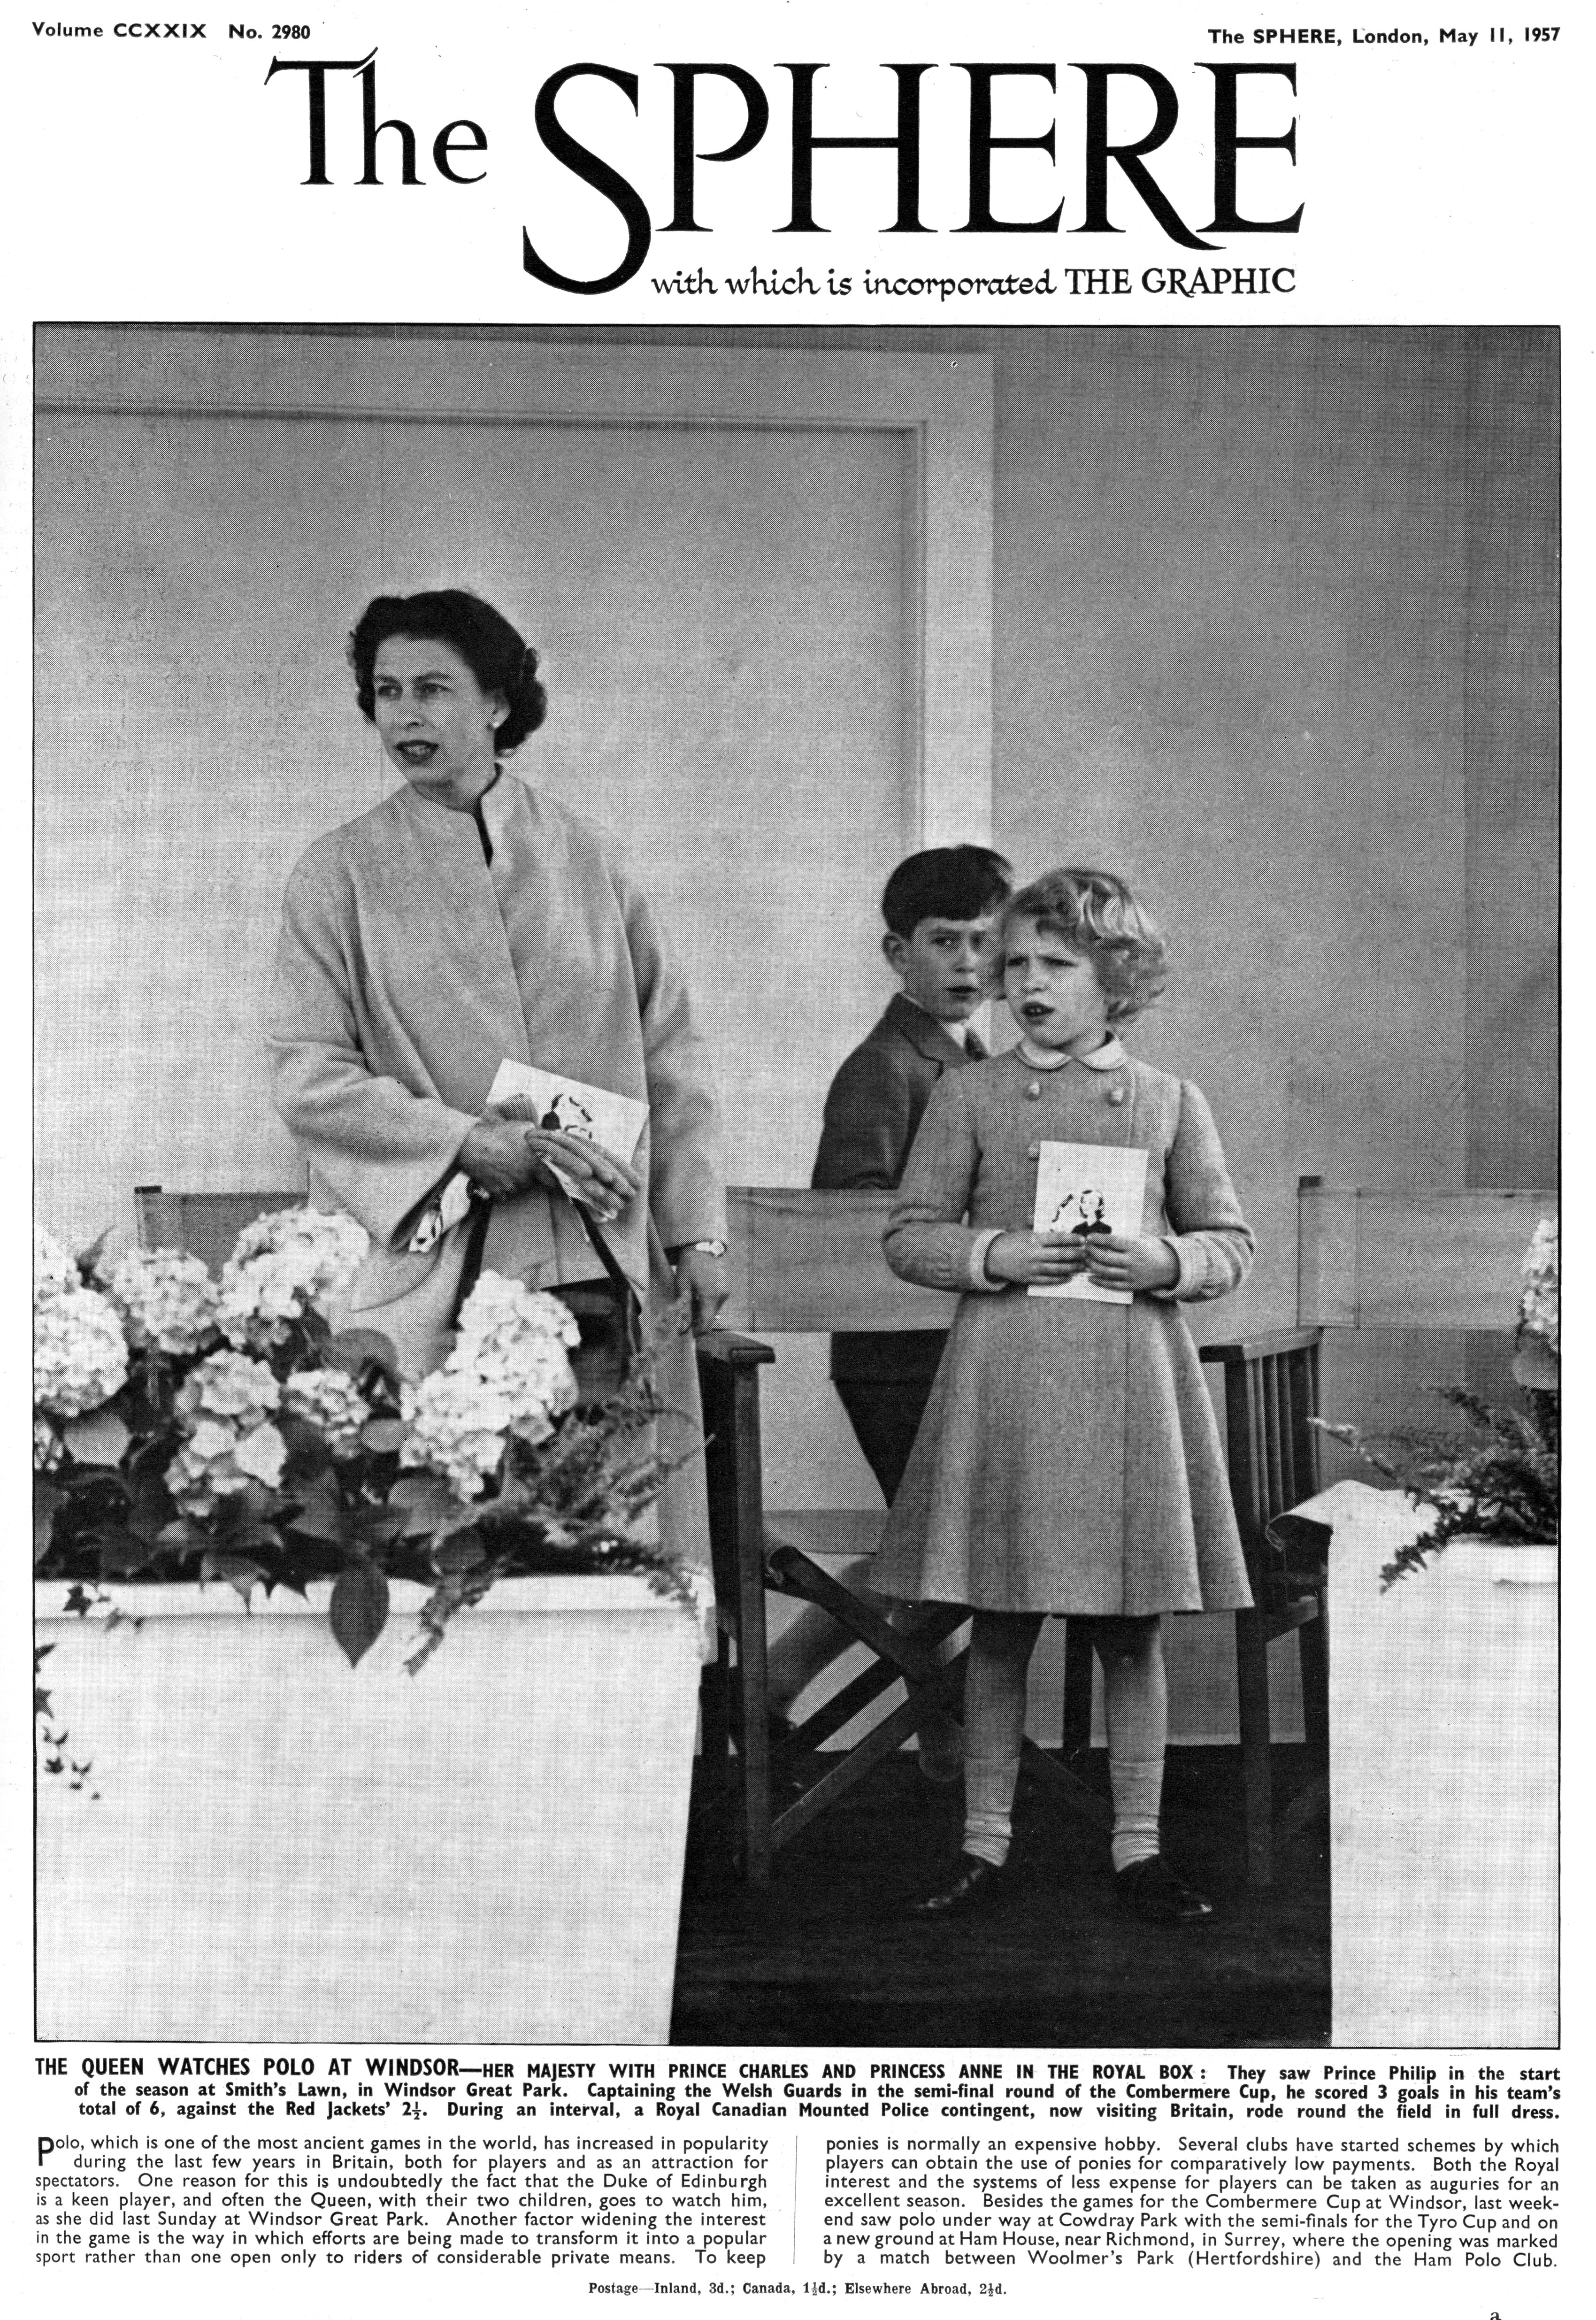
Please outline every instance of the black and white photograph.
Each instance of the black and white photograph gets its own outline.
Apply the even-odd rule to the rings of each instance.
[[[1319,1429],[1446,1431],[1429,1382],[1528,1419],[1509,1518],[1546,1504],[1556,1403],[1512,1368],[1555,1340],[1556,334],[1531,330],[684,333],[51,326],[39,333],[40,1204],[58,1252],[111,1236],[48,1332],[41,1449],[55,1577],[125,1611],[61,1622],[49,1676],[100,1793],[91,1812],[67,1757],[41,1808],[41,2032],[659,2039],[975,2044],[1545,2044],[1555,2038],[1555,1606],[1543,1542],[1462,1545],[1352,1607],[1356,1647],[1328,1654],[1330,1527],[1386,1563],[1384,1474]],[[1039,1155],[1066,1150],[1143,1182],[1120,1233],[1036,1223]],[[561,1074],[648,1108],[605,1147],[579,1114],[490,1101],[506,1064]],[[168,1944],[173,1892],[193,1897],[197,1942]],[[1533,1241],[1552,1319],[1519,1293]],[[290,1938],[258,1951],[257,1892]],[[603,1570],[631,1513],[649,1544]],[[124,1613],[170,1588],[171,1623]]]
[[[68,2320],[97,2320],[109,2294],[339,2312],[527,2290],[558,2320],[602,2295],[1002,2296],[1016,2306],[1359,2297],[1486,2320],[1559,2320],[1582,2253],[1581,1864],[1563,1825],[1590,1751],[1560,1556],[1564,1087],[1563,915],[1588,838],[1561,765],[1584,757],[1590,312],[1573,233],[1591,41],[1583,25],[1204,22],[1166,0],[782,7],[435,12],[337,0],[299,20],[40,17],[0,29],[17,118],[0,168],[18,231],[0,308],[0,612],[32,776],[5,899],[32,1219],[32,1751],[11,1778],[11,2078],[28,2155],[5,2270]]]

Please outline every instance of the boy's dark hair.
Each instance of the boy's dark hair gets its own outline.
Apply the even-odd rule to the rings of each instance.
[[[996,911],[1007,899],[1012,876],[1011,865],[1000,855],[984,847],[962,845],[920,851],[902,862],[888,879],[882,898],[882,911],[889,930],[907,940],[923,920],[933,918],[961,921],[980,918]]]

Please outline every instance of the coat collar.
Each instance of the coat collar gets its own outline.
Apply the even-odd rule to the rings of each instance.
[[[1111,1035],[1106,1043],[1084,1056],[1074,1057],[1067,1056],[1060,1063],[1039,1064],[1024,1052],[1023,1042],[1011,1051],[1018,1062],[1027,1069],[1062,1070],[1070,1063],[1079,1063],[1090,1070],[1104,1072],[1120,1067],[1128,1061],[1126,1053],[1117,1037]]]
[[[952,1038],[944,1026],[927,1010],[899,992],[893,997],[883,1020],[906,1038],[921,1056],[944,1066],[949,1064],[964,1065],[969,1060],[966,1050]]]

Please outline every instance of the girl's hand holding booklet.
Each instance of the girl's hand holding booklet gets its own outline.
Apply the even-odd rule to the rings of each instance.
[[[1131,1237],[1141,1232],[1147,1160],[1146,1149],[1044,1141],[1040,1147],[1032,1229],[1056,1238],[1074,1237],[1089,1245],[1093,1238],[1115,1235]],[[1027,1294],[1035,1297],[1067,1298],[1129,1304],[1132,1292],[1098,1285],[1084,1270],[1065,1282],[1029,1285]]]

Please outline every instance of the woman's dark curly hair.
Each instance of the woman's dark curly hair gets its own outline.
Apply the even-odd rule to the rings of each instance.
[[[1106,1015],[1111,1023],[1129,1022],[1161,995],[1166,982],[1166,948],[1156,924],[1117,875],[1070,865],[1052,870],[1012,895],[1002,911],[999,941],[1005,942],[1016,921],[1027,920],[1057,931],[1070,947],[1091,956],[1107,1001]]]
[[[506,757],[544,722],[548,697],[538,677],[538,657],[514,627],[487,602],[464,590],[445,589],[406,596],[378,596],[368,604],[350,635],[347,653],[356,676],[358,705],[368,721],[374,721],[374,663],[379,647],[391,637],[449,644],[467,662],[484,693],[502,692],[510,706],[494,740],[496,757]]]

